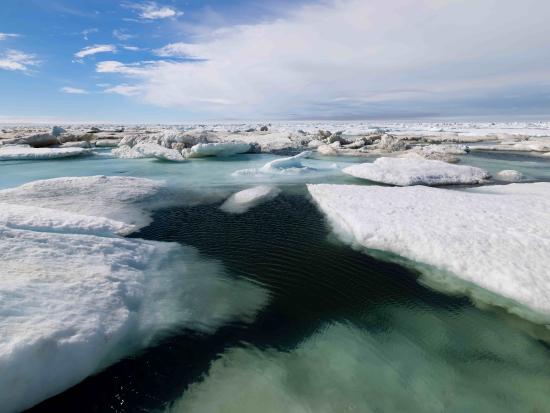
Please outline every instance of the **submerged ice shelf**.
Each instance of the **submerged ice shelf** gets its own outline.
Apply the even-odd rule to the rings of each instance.
[[[225,278],[219,263],[202,260],[193,249],[170,243],[120,238],[117,233],[126,233],[149,222],[142,201],[154,195],[163,184],[144,179],[120,177],[90,177],[47,180],[0,192],[0,256],[3,266],[0,289],[0,405],[5,412],[18,412],[68,388],[119,359],[149,345],[175,329],[188,328],[210,333],[229,320],[251,321],[268,298],[262,289],[243,280]]]
[[[464,310],[460,317],[453,313],[421,311],[413,312],[399,306],[381,311],[379,324],[383,323],[382,319],[391,320],[393,328],[371,328],[340,322],[328,324],[290,350],[260,349],[251,346],[230,349],[213,361],[207,374],[198,382],[192,385],[174,405],[166,409],[166,413],[270,413],[291,412],[295,413],[380,412],[483,412],[488,413],[537,411],[550,403],[550,394],[547,389],[550,378],[550,363],[543,347],[521,333],[511,331],[488,315],[476,319],[477,339],[467,345],[463,340],[472,327],[474,309]]]
[[[474,297],[505,307],[510,311],[535,321],[548,323],[550,319],[550,253],[550,183],[534,183],[483,187],[464,190],[437,189],[425,187],[390,188],[341,185],[309,185],[308,189],[318,206],[327,216],[337,233],[353,244],[375,250],[387,251],[415,262],[427,264],[444,271],[424,270],[424,276],[442,288],[471,293]],[[470,285],[478,286],[492,294],[476,291]]]

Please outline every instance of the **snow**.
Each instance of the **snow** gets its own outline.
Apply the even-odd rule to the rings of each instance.
[[[111,151],[112,155],[122,159],[138,159],[145,158],[149,157],[135,148],[128,145],[121,144],[121,145]]]
[[[98,147],[116,147],[119,145],[120,141],[120,139],[102,139],[94,142],[95,146]]]
[[[88,154],[89,150],[82,148],[34,148],[27,145],[5,145],[0,147],[0,160],[41,160],[61,158],[78,156]]]
[[[148,225],[150,221],[150,210],[154,207],[157,198],[161,198],[161,194],[165,187],[163,182],[141,178],[112,176],[91,176],[89,177],[66,177],[34,181],[15,188],[0,190],[0,202],[5,203],[41,207],[76,213],[83,215],[106,217],[111,219],[125,222],[138,228]]]
[[[219,263],[202,259],[195,250],[175,244],[122,238],[115,233],[127,232],[132,228],[123,211],[158,189],[158,185],[147,179],[92,177],[88,178],[65,178],[36,182],[0,192],[0,259],[3,265],[0,280],[0,402],[1,410],[9,413],[23,410],[74,385],[123,357],[130,355],[175,330],[187,328],[210,333],[229,321],[251,322],[268,298],[264,290],[246,281],[226,277]],[[120,216],[120,222],[103,215]],[[137,213],[129,211],[128,217],[132,218]]]
[[[284,351],[275,349],[259,349],[249,346],[229,349],[212,363],[208,372],[200,382],[192,384],[167,413],[261,413],[409,412],[413,413],[482,411],[487,413],[536,411],[538,406],[547,406],[550,402],[550,394],[547,390],[550,377],[547,350],[534,340],[487,315],[480,316],[472,309],[444,312],[432,309],[413,311],[393,304],[392,308],[376,314],[376,328],[359,328],[350,324],[332,323],[319,329],[316,333],[299,343],[296,348]],[[377,310],[369,307],[369,317]],[[385,328],[389,319],[391,327]]]
[[[125,159],[156,158],[162,160],[176,162],[180,162],[184,161],[184,157],[176,150],[167,148],[152,142],[141,142],[132,147],[128,145],[121,145],[117,148],[113,149],[111,153],[115,156]]]
[[[263,185],[262,185],[240,191],[230,196],[220,208],[225,212],[238,214],[243,213],[254,207],[277,197],[280,192],[279,188]]]
[[[503,171],[499,171],[496,175],[496,178],[503,181],[512,182],[520,182],[525,179],[524,178],[523,174],[521,172],[514,170],[501,170]]]
[[[230,156],[234,155],[248,152],[250,149],[250,144],[243,142],[223,142],[219,143],[200,143],[193,146],[188,153],[188,157],[194,158],[198,157],[221,156]]]
[[[319,207],[327,216],[337,233],[350,243],[373,250],[385,251],[430,267],[422,267],[424,276],[432,286],[446,290],[469,293],[477,299],[507,308],[508,310],[537,322],[548,322],[550,318],[550,279],[548,271],[550,267],[550,226],[545,224],[550,222],[550,183],[525,183],[456,190],[440,189],[421,186],[402,188],[336,185],[308,185],[309,192]]]
[[[22,229],[38,231],[45,231],[62,233],[64,232],[103,235],[127,234],[133,231],[135,227],[122,222],[102,217],[95,217],[68,212],[60,210],[25,205],[15,204],[0,203],[0,226],[3,226],[15,229]]]
[[[372,181],[401,186],[418,185],[438,185],[461,184],[476,184],[484,182],[489,176],[488,172],[482,169],[470,166],[452,165],[442,161],[410,158],[396,158],[382,157],[371,163],[365,163],[353,165],[342,170],[343,172],[358,178]]]
[[[143,143],[136,145],[133,149],[146,157],[153,157],[162,160],[170,161],[175,162],[180,162],[184,161],[183,156],[177,150],[173,149],[169,149],[157,144],[153,143]]]

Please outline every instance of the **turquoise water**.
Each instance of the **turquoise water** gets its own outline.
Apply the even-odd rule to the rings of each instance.
[[[121,361],[30,410],[36,412],[138,412],[142,411],[205,412],[475,412],[544,412],[550,404],[550,349],[544,329],[489,308],[478,309],[465,297],[452,297],[427,289],[417,282],[418,272],[363,254],[337,241],[306,193],[305,182],[359,183],[332,167],[362,160],[351,158],[304,161],[318,171],[290,176],[233,177],[235,170],[258,167],[277,157],[269,155],[242,155],[235,158],[202,160],[173,164],[149,160],[117,160],[104,155],[72,160],[36,162],[6,162],[0,165],[1,187],[9,187],[37,179],[101,174],[136,176],[167,180],[171,186],[200,192],[224,194],[258,183],[273,182],[283,189],[282,195],[241,215],[229,215],[218,209],[224,197],[205,197],[200,204],[174,206],[156,211],[152,225],[131,236],[149,239],[176,242],[196,248],[203,260],[220,262],[229,277],[243,277],[269,291],[269,303],[252,324],[230,323],[211,335],[182,330],[149,349]],[[470,155],[465,162],[490,169],[517,169],[524,173],[543,170],[544,161]]]

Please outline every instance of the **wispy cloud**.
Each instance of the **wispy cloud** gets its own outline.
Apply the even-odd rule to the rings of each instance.
[[[7,49],[4,53],[0,54],[0,69],[11,71],[29,72],[33,66],[37,66],[40,62],[36,59],[35,55],[29,54],[18,50],[12,49]]]
[[[141,87],[124,84],[123,84],[112,87],[110,87],[104,90],[104,93],[108,93],[117,94],[125,96],[135,96],[141,93],[142,91]]]
[[[114,29],[112,33],[114,38],[121,41],[126,41],[136,37],[137,36],[128,33],[123,29]]]
[[[149,20],[153,20],[171,18],[179,16],[184,13],[173,7],[161,5],[153,1],[148,1],[140,3],[134,3],[128,2],[122,4],[126,7],[135,10],[138,14],[141,19]]]
[[[78,59],[82,59],[88,56],[94,55],[100,53],[116,53],[117,49],[115,45],[109,44],[97,44],[92,46],[86,47],[73,55]]]
[[[97,33],[99,30],[96,28],[89,28],[91,29],[86,29],[81,32],[82,37],[83,35],[84,40],[88,41],[89,39],[89,35],[95,33]]]
[[[196,54],[201,51],[196,45],[188,43],[179,42],[169,44],[161,48],[154,50],[154,52],[157,56],[164,57],[178,57],[197,58]]]
[[[69,94],[89,94],[89,92],[88,91],[84,89],[67,86],[66,87],[62,87],[60,90],[61,92]]]
[[[11,33],[4,33],[0,32],[0,41],[7,40],[9,38],[15,38],[20,36],[19,34]]]
[[[411,0],[328,0],[315,5],[297,6],[272,21],[224,27],[185,43],[171,43],[155,51],[158,56],[191,58],[196,60],[144,62],[129,65],[118,62],[105,62],[97,66],[97,71],[121,74],[126,83],[136,87],[142,100],[164,107],[191,107],[195,109],[219,111],[225,116],[269,116],[289,113],[335,115],[368,114],[377,109],[401,111],[408,109],[432,111],[461,104],[463,110],[476,111],[472,102],[498,109],[502,97],[512,90],[529,100],[529,93],[539,90],[548,76],[548,64],[550,28],[545,18],[550,14],[550,2],[527,0],[523,3],[500,1],[496,20],[494,1]],[[231,108],[222,108],[212,102],[233,101]]]

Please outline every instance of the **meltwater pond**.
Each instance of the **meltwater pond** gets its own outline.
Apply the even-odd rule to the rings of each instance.
[[[5,162],[0,165],[0,189],[36,180],[63,176],[120,175],[166,180],[170,186],[177,189],[178,202],[168,202],[155,211],[152,223],[130,237],[179,243],[196,251],[195,259],[213,265],[204,265],[231,279],[244,279],[266,291],[267,303],[253,320],[228,322],[211,335],[181,328],[142,352],[123,359],[95,375],[30,409],[34,412],[269,412],[438,412],[547,411],[550,403],[550,341],[546,330],[491,308],[480,309],[463,297],[454,297],[429,290],[418,283],[416,271],[359,252],[338,241],[307,193],[305,183],[318,182],[368,184],[338,172],[347,163],[365,161],[357,158],[306,159],[307,173],[272,176],[246,174],[235,176],[235,171],[256,169],[277,157],[270,155],[242,155],[225,159],[194,160],[177,165],[148,159],[126,160],[111,158],[107,152],[81,159],[38,162]],[[488,168],[493,173],[501,169],[515,169],[540,180],[550,180],[546,174],[547,160],[509,155],[471,154],[462,162]],[[227,196],[235,191],[266,183],[280,187],[280,195],[241,214],[230,214],[219,208]],[[238,302],[238,295],[229,298]]]
[[[155,212],[153,224],[132,236],[148,239],[177,242],[195,247],[205,259],[220,261],[230,277],[244,277],[269,291],[269,303],[252,324],[231,323],[211,336],[181,331],[144,352],[123,360],[31,410],[35,412],[69,411],[104,412],[170,411],[175,412],[300,412],[489,411],[545,411],[550,404],[550,347],[531,333],[535,328],[496,311],[476,309],[466,298],[445,296],[422,287],[415,281],[417,274],[403,267],[374,259],[334,240],[323,218],[308,198],[302,184],[289,186],[276,198],[241,215],[226,214],[219,209],[220,202],[188,207],[173,207]]]

